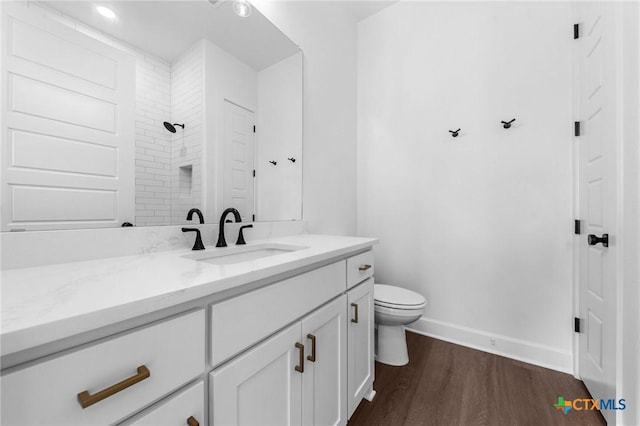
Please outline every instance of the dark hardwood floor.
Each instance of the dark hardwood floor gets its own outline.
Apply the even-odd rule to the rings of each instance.
[[[402,367],[394,367],[376,363],[376,378],[374,387],[378,393],[373,402],[363,401],[350,420],[348,426],[473,425],[511,426],[522,425],[605,425],[604,420],[598,411],[570,411],[565,415],[553,406],[560,395],[567,400],[591,397],[582,382],[566,374],[408,332],[407,339],[410,358],[409,365]]]

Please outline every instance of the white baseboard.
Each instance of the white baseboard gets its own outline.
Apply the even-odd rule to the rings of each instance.
[[[571,352],[565,352],[546,346],[527,341],[489,333],[479,330],[430,319],[424,317],[406,327],[407,330],[452,343],[491,353],[532,364],[566,373],[573,374],[573,357]]]

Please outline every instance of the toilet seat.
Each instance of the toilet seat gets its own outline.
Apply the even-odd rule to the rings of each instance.
[[[400,310],[415,310],[424,308],[426,305],[426,299],[421,295],[412,291],[399,287],[381,284],[374,284],[374,305]]]

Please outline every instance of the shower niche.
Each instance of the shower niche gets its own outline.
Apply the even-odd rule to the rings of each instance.
[[[178,183],[178,188],[179,196],[183,198],[192,198],[193,174],[193,166],[191,165],[179,166],[178,176],[179,174]]]

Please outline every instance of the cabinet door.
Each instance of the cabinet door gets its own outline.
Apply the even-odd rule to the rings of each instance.
[[[301,412],[302,374],[294,368],[299,365],[301,349],[294,345],[300,340],[301,332],[300,321],[296,323],[250,350],[210,373],[210,393],[212,401],[210,416],[212,425],[272,425],[276,426],[297,425],[301,423]]]
[[[372,388],[374,379],[374,313],[373,306],[374,302],[373,285],[373,279],[371,278],[347,292],[348,299],[347,306],[349,314],[347,322],[348,326],[348,416],[351,416],[366,393]]]
[[[303,385],[302,400],[302,421],[304,425],[345,425],[347,418],[347,359],[346,312],[345,307],[347,296],[343,295],[337,299],[309,315],[302,320],[302,333],[305,349],[305,361],[304,372],[302,376]]]

